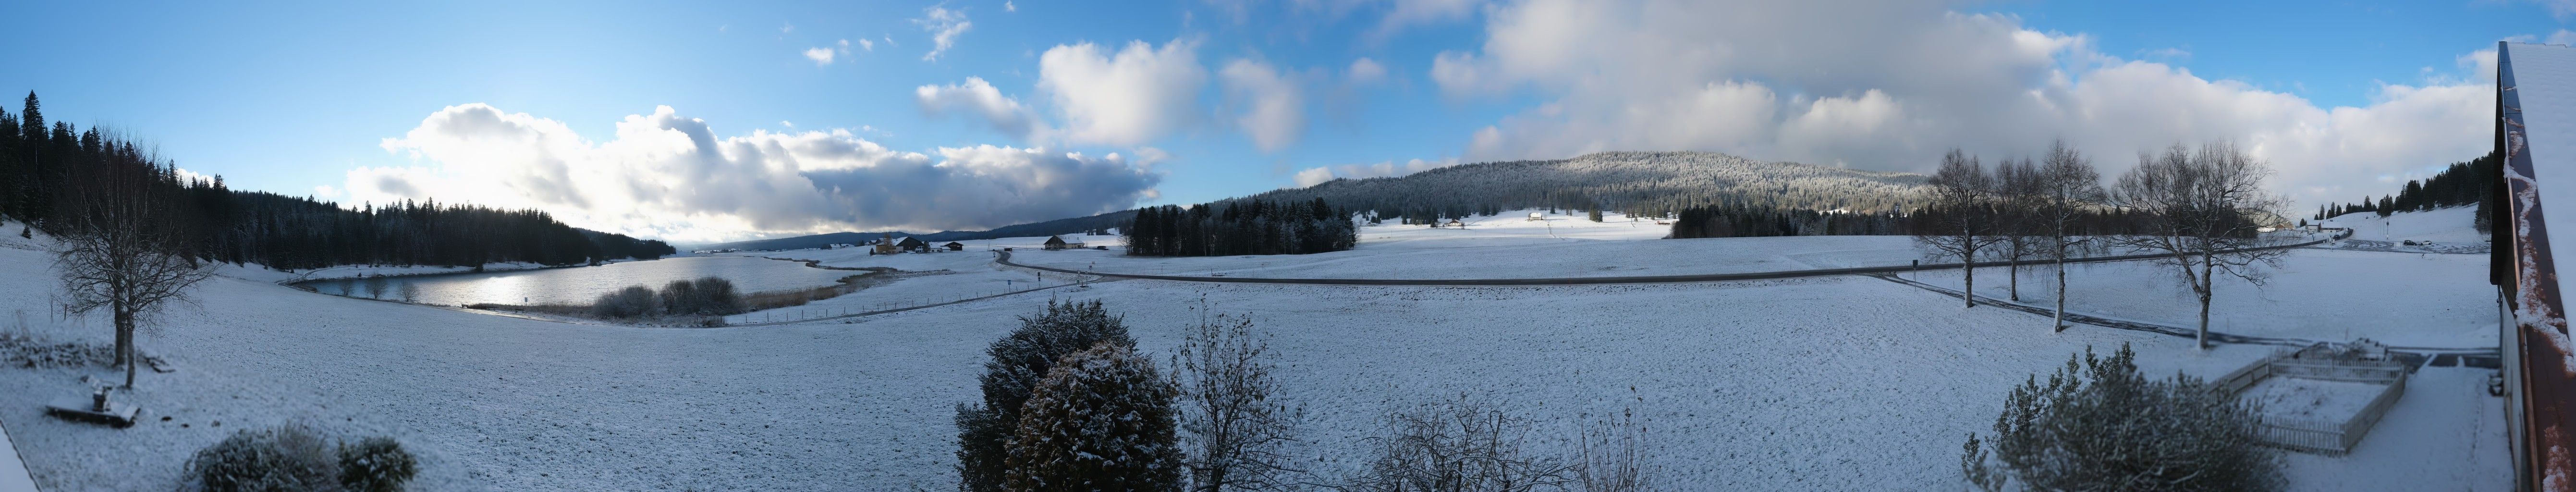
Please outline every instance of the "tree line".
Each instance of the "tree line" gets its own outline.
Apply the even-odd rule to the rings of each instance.
[[[1906,233],[1905,215],[1892,211],[1862,212],[1835,212],[1736,204],[1684,208],[1678,212],[1667,237],[1678,239],[1701,238],[1828,235],[1893,235]]]
[[[2375,213],[2382,218],[2397,212],[2425,211],[2456,206],[2476,206],[2474,225],[2479,232],[2489,232],[2491,222],[2489,210],[2495,200],[2493,185],[2500,173],[2501,158],[2492,152],[2469,161],[2454,163],[2428,179],[2407,181],[2396,195],[2384,195],[2375,201],[2367,197],[2355,203],[2322,205],[2311,220],[2322,220],[2352,213]]]
[[[1197,256],[1303,254],[1348,250],[1356,245],[1357,234],[1352,211],[1333,206],[1320,197],[1307,201],[1280,201],[1241,199],[1186,207],[1168,205],[1136,209],[1134,218],[1119,229],[1130,256]]]
[[[2037,260],[2056,263],[2056,330],[2065,330],[2066,261],[2096,251],[2154,254],[2189,285],[2201,305],[2198,339],[2207,348],[2208,317],[2216,278],[2227,275],[2260,285],[2268,278],[2263,267],[2275,266],[2286,250],[2261,248],[2277,244],[2260,233],[2286,219],[2276,211],[2284,201],[2262,186],[2271,171],[2269,165],[2225,141],[2190,147],[2176,144],[2158,153],[2140,153],[2139,163],[2106,188],[2089,157],[2057,141],[2040,161],[2007,159],[1990,171],[1977,158],[1955,149],[1946,154],[1928,182],[1927,205],[1910,217],[1915,243],[1931,256],[1963,263],[2004,260],[2011,273],[2010,299],[2019,302],[2018,283],[2021,262]],[[1963,303],[1974,308],[1974,268],[1964,269]]]
[[[189,176],[132,140],[94,127],[83,130],[67,122],[45,120],[39,99],[31,91],[17,114],[0,109],[0,215],[23,222],[22,237],[40,231],[59,236],[74,231],[76,202],[109,193],[113,175],[142,179],[152,193],[126,194],[121,198],[168,201],[154,208],[160,223],[183,234],[175,245],[194,258],[231,263],[257,263],[282,270],[354,264],[477,266],[490,262],[527,262],[551,265],[569,265],[623,258],[655,258],[675,252],[665,242],[572,228],[543,212],[430,202],[369,204],[351,210],[335,203],[268,193],[230,190],[221,176]]]

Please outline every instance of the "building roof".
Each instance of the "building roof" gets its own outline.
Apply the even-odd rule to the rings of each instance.
[[[2531,161],[2541,205],[2545,210],[2551,205],[2576,209],[2576,49],[2564,45],[2505,43],[2503,47],[2512,64],[2499,69],[2515,83],[2513,91],[2519,100],[2528,156]],[[2576,239],[2550,242],[2550,254],[2559,264],[2560,293],[2570,292],[2569,276],[2564,274],[2568,262],[2576,262]],[[2576,231],[2576,213],[2549,213],[2543,212],[2544,230]]]

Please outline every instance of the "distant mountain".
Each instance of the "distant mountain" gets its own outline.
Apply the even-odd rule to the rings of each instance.
[[[1735,204],[1792,209],[1868,211],[1899,210],[1913,205],[1927,177],[1918,174],[1864,171],[1786,162],[1764,162],[1711,152],[1602,152],[1566,159],[1473,163],[1428,170],[1404,176],[1360,179],[1339,179],[1304,188],[1275,190],[1237,198],[1301,202],[1321,197],[1333,205],[1389,218],[1404,216],[1455,217],[1524,208],[1603,209],[1643,215],[1660,215],[1695,206]],[[892,232],[897,237],[913,235],[930,242],[1051,235],[1113,228],[1133,217],[1133,209],[1096,215],[1009,226],[983,231],[952,231],[922,234]],[[881,237],[879,232],[827,234],[707,245],[693,249],[801,249],[833,244],[858,244]]]
[[[1898,210],[1913,205],[1927,177],[1918,174],[1864,171],[1785,162],[1761,162],[1725,154],[1704,152],[1602,152],[1566,159],[1477,163],[1434,169],[1399,177],[1334,180],[1306,188],[1277,190],[1245,197],[1272,200],[1307,200],[1320,197],[1335,205],[1376,212],[1383,217],[1436,214],[1445,217],[1523,208],[1609,209],[1634,214],[1659,215],[1694,206],[1736,204],[1792,209],[1870,211]]]

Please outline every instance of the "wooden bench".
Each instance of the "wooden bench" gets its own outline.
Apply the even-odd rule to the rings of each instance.
[[[68,420],[103,424],[121,428],[130,427],[139,413],[139,407],[128,403],[116,402],[109,402],[104,410],[98,410],[93,401],[81,398],[65,398],[55,400],[47,406],[47,414]]]

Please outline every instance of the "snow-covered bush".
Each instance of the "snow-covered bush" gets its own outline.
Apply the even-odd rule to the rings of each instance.
[[[601,296],[592,306],[592,312],[594,316],[605,319],[623,319],[653,316],[661,313],[660,300],[651,289],[641,286],[631,286]]]
[[[198,451],[188,463],[186,473],[204,490],[211,492],[256,491],[306,491],[339,490],[339,464],[322,438],[302,426],[287,426],[267,429],[240,431],[218,443]]]
[[[1032,392],[1062,357],[1105,343],[1131,348],[1134,343],[1120,317],[1109,314],[1100,301],[1049,303],[1044,313],[1036,317],[1019,317],[1022,326],[987,348],[990,359],[978,379],[982,395],[982,404],[960,404],[956,421],[959,433],[958,468],[961,491],[986,492],[1002,490],[1008,443],[1015,439],[1022,408]]]
[[[745,312],[743,297],[728,279],[709,276],[690,281],[671,281],[660,291],[659,298],[666,312],[677,315],[727,315]]]
[[[102,367],[113,366],[116,351],[109,345],[66,342],[54,342],[32,335],[21,333],[0,333],[0,361],[5,361],[10,365],[32,368],[73,367],[93,366]]]
[[[1128,346],[1105,341],[1090,349],[1066,356],[1031,393],[1017,425],[1018,434],[1008,447],[1004,491],[1179,491],[1182,484],[1181,453],[1176,441],[1173,401],[1176,395],[1150,359],[1136,355]]]
[[[358,492],[395,492],[401,490],[402,484],[410,480],[417,472],[416,459],[395,440],[385,437],[371,437],[354,444],[344,444],[339,448],[340,482],[347,490]]]
[[[2081,359],[2073,357],[2043,385],[2033,376],[2008,396],[1993,435],[1981,443],[1973,434],[1963,448],[1962,469],[1971,483],[1985,490],[2001,490],[2014,481],[2031,490],[2261,491],[2281,486],[2276,452],[2258,445],[2256,430],[2259,409],[2200,379],[2181,375],[2158,381],[2138,375],[2132,350],[2125,344],[2109,358],[2096,357],[2089,347]]]

